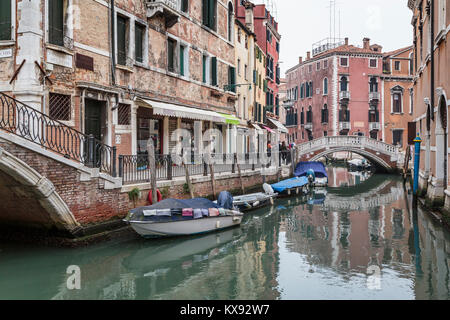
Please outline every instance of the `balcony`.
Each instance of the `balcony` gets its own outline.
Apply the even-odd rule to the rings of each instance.
[[[295,101],[293,100],[286,100],[283,105],[285,109],[288,109],[293,107],[295,103]]]
[[[341,101],[349,101],[350,99],[350,92],[348,91],[341,91],[339,96]]]
[[[380,99],[380,93],[378,92],[370,92],[369,95],[369,102],[373,102],[381,100]]]
[[[377,131],[381,130],[381,126],[379,122],[370,122],[369,125],[369,129],[370,131],[374,131],[378,130]]]
[[[147,18],[151,18],[157,15],[161,15],[161,16],[165,17],[166,28],[170,28],[178,22],[180,17],[179,9],[180,5],[180,0],[147,0]]]
[[[305,124],[304,127],[306,130],[312,131],[313,129],[313,123],[311,122],[309,122]]]

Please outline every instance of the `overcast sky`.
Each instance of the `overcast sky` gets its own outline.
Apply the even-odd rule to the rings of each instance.
[[[365,36],[371,39],[371,44],[377,43],[382,46],[385,52],[412,45],[413,32],[411,24],[412,13],[407,6],[407,0],[336,0],[336,38],[339,33],[339,10],[341,23],[340,33],[342,38],[348,37],[351,45],[362,45],[362,40]],[[282,36],[281,45],[281,70],[283,78],[286,70],[296,65],[300,56],[306,57],[306,51],[312,51],[312,44],[328,37],[330,33],[330,0],[273,0],[277,12],[280,32]],[[271,0],[254,0],[253,3],[266,3]]]

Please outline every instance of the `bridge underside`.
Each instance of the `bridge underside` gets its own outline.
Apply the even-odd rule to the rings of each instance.
[[[371,162],[376,168],[378,172],[391,172],[397,170],[397,164],[390,161],[389,156],[377,155],[377,153],[367,149],[355,148],[344,147],[342,148],[336,148],[324,149],[316,151],[307,161],[316,161],[323,157],[334,153],[341,152],[349,152],[357,154],[365,158]]]

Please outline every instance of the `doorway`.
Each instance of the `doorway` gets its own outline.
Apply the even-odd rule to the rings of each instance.
[[[85,118],[84,116],[85,128],[84,132],[87,136],[92,135],[98,143],[99,142],[104,143],[106,136],[106,102],[90,99],[85,99]],[[100,147],[95,142],[94,149],[94,157],[93,159],[88,156],[86,158],[87,162],[93,161],[94,167],[101,167],[102,163],[102,151]],[[89,152],[89,146],[86,147],[87,152]]]

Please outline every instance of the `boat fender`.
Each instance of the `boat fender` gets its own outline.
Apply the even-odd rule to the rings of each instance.
[[[246,202],[245,205],[246,208],[248,209],[252,207],[249,203]]]
[[[298,196],[299,192],[299,188],[296,188],[296,193]]]
[[[289,188],[287,191],[288,195],[291,195],[291,190]]]
[[[271,205],[275,204],[274,203],[274,200],[271,196],[270,201]]]
[[[220,227],[220,221],[217,221],[216,224],[216,229],[219,229]]]
[[[253,207],[255,207],[259,205],[260,203],[261,202],[257,201],[253,203]]]
[[[148,196],[148,201],[150,205],[153,205],[152,194],[152,190],[150,190]],[[163,201],[162,200],[162,195],[158,188],[157,190],[157,202]]]

